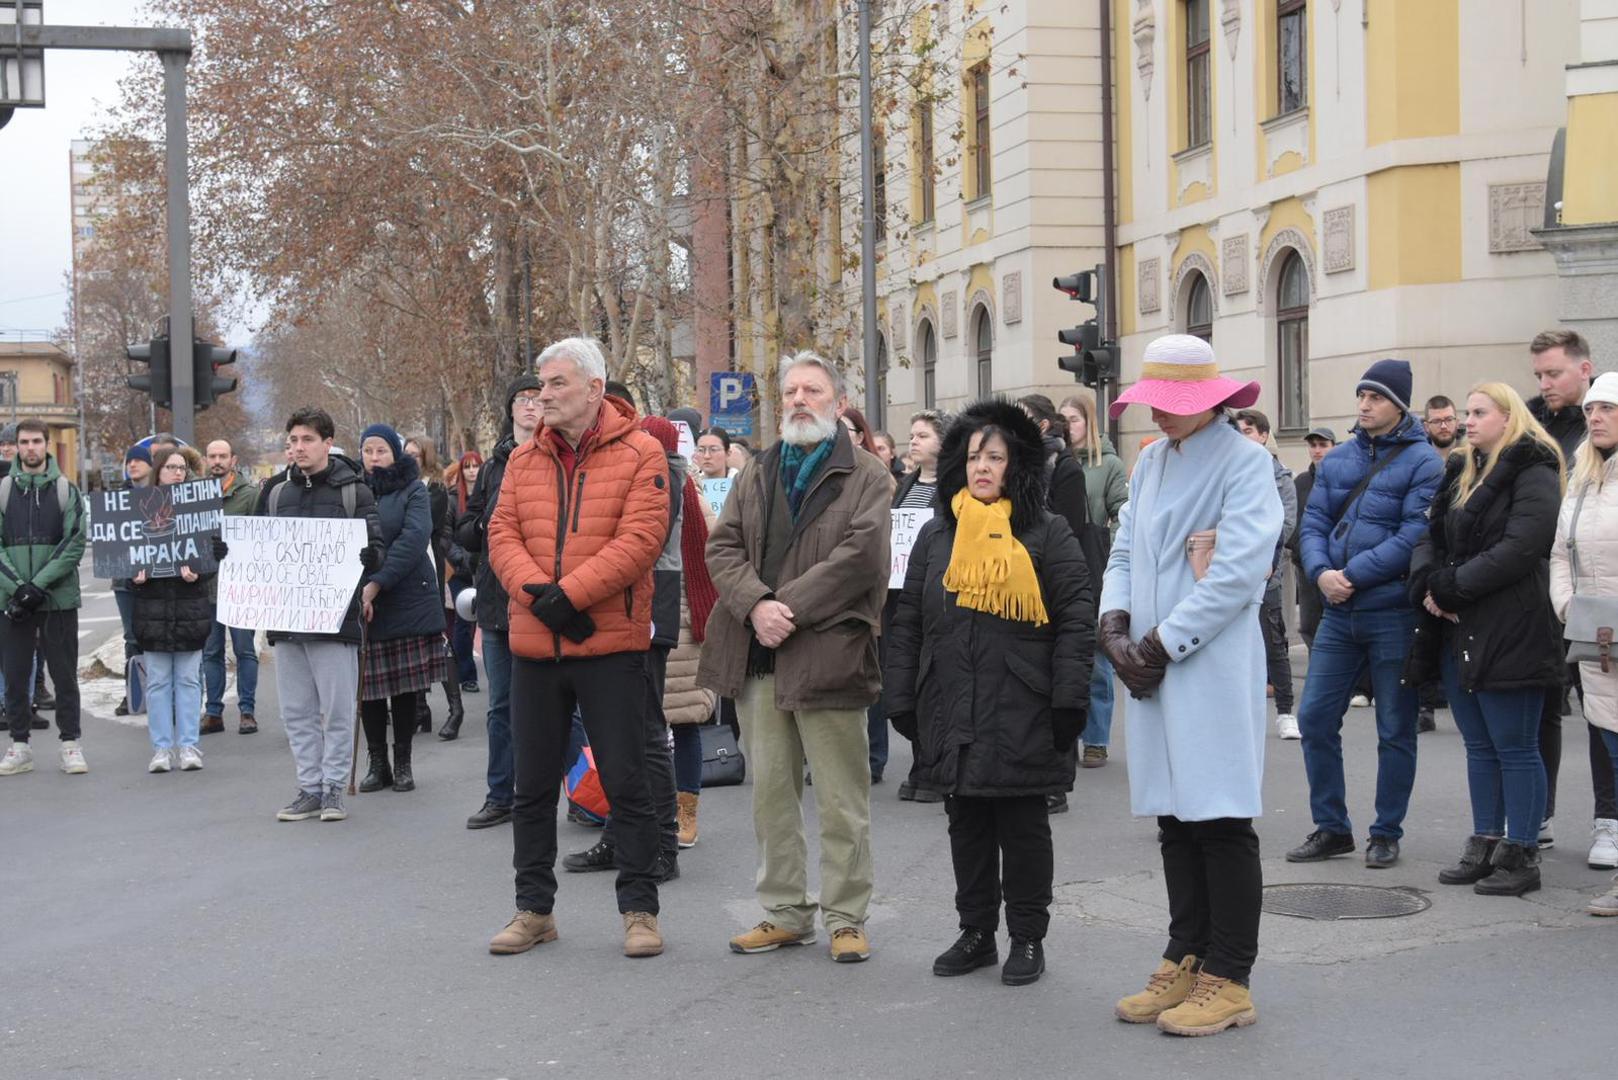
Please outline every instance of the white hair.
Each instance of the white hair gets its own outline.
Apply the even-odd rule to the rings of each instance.
[[[793,369],[806,365],[812,365],[821,369],[831,381],[835,395],[840,398],[845,394],[845,382],[841,371],[830,361],[810,350],[802,350],[789,357],[783,357],[780,368],[780,388],[784,395],[787,377]]]
[[[546,347],[540,354],[535,363],[536,371],[550,361],[564,359],[572,361],[587,379],[599,379],[604,381],[607,377],[606,364],[600,345],[595,339],[587,337],[570,337],[558,341]]]

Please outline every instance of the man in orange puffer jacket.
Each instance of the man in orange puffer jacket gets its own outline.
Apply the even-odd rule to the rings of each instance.
[[[658,827],[647,779],[644,741],[645,711],[653,698],[646,654],[650,645],[653,569],[669,531],[669,473],[662,445],[638,428],[633,407],[604,395],[605,361],[595,340],[571,337],[550,346],[538,358],[542,426],[509,459],[487,535],[490,566],[510,596],[511,702],[516,789],[513,810],[517,914],[490,943],[491,953],[518,953],[556,937],[554,916],[557,804],[572,713],[579,706],[614,820],[619,908],[624,917],[626,956],[661,954],[657,889]]]

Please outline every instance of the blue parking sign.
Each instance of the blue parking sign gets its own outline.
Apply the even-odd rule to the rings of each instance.
[[[720,417],[740,417],[751,413],[753,408],[755,377],[752,373],[732,372],[718,372],[711,376],[710,411],[717,424]]]

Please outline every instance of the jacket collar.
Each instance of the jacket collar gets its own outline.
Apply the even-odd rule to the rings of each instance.
[[[586,454],[612,441],[624,438],[630,433],[638,430],[637,415],[633,407],[615,397],[604,397],[597,418],[591,429],[594,433],[581,440],[579,448]],[[536,431],[534,439],[543,452],[559,459],[560,455],[553,440],[559,437],[542,424]]]

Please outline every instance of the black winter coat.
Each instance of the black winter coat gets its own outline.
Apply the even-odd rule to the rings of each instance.
[[[421,480],[416,459],[406,455],[393,465],[367,473],[366,481],[375,496],[384,555],[378,570],[362,578],[362,584],[375,583],[381,590],[374,600],[369,636],[373,642],[442,634],[445,628],[440,589],[430,548],[431,534],[430,495]]]
[[[151,579],[142,584],[130,584],[133,603],[132,625],[136,643],[146,652],[183,653],[203,650],[213,627],[215,608],[211,588],[215,573],[200,575],[195,582],[186,582],[179,576]]]
[[[1461,508],[1452,504],[1465,458],[1458,453],[1449,460],[1432,512],[1432,525],[1413,553],[1408,594],[1420,617],[1403,681],[1413,687],[1438,677],[1441,646],[1453,649],[1463,690],[1505,691],[1562,684],[1564,663],[1561,629],[1549,599],[1549,555],[1555,534],[1562,492],[1556,457],[1539,442],[1526,437],[1502,452],[1495,467]],[[1458,625],[1426,613],[1421,603],[1429,591],[1438,607],[1460,616]]]
[[[468,494],[465,512],[458,518],[455,536],[458,546],[465,551],[471,564],[476,595],[475,612],[477,625],[486,630],[502,633],[508,632],[508,595],[489,564],[486,553],[487,528],[494,511],[509,458],[517,446],[514,437],[508,432],[500,441],[482,467],[472,489]]]
[[[293,465],[262,486],[255,514],[268,515],[273,491],[286,484],[287,490],[279,499],[278,515],[283,517],[338,518],[346,517],[341,490],[348,485],[356,485],[354,518],[366,520],[370,546],[380,553],[381,541],[375,498],[361,477],[357,465],[348,458],[333,454],[325,471],[307,477]],[[334,635],[273,633],[268,634],[271,645],[283,640],[316,641],[338,641],[357,644],[361,641],[361,605],[357,586],[341,627]]]

